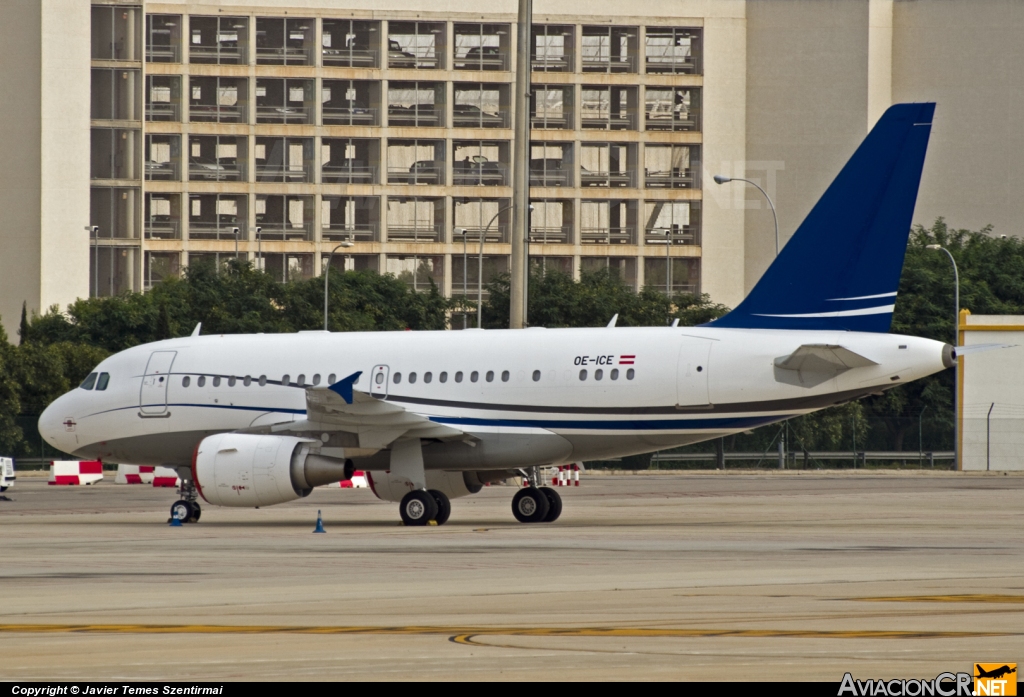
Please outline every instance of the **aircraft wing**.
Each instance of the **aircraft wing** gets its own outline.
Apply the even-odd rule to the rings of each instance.
[[[400,438],[424,438],[446,440],[464,440],[469,437],[462,430],[430,421],[427,417],[409,411],[400,405],[376,398],[352,387],[361,373],[357,372],[331,385],[323,387],[306,388],[307,416],[305,422],[294,422],[288,426],[311,430],[340,431],[358,435],[360,448],[383,449]]]
[[[804,344],[788,355],[774,359],[777,381],[808,387],[812,387],[833,378],[842,373],[854,368],[877,365],[877,362],[839,345],[819,344]]]

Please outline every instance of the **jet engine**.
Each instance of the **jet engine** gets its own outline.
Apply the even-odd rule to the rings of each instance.
[[[235,507],[256,507],[277,504],[308,496],[315,486],[340,481],[346,477],[346,462],[314,454],[309,450],[316,441],[289,436],[224,433],[208,437],[201,441],[194,454],[192,468],[193,479],[202,497],[211,504]]]
[[[440,491],[451,499],[478,493],[485,483],[505,480],[515,474],[511,472],[502,471],[468,472],[429,470],[425,472],[427,489]],[[412,483],[404,477],[395,475],[390,472],[366,471],[368,482],[374,494],[380,499],[395,502],[401,502],[403,498],[413,487]]]

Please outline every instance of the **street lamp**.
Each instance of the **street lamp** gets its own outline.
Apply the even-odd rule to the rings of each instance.
[[[258,260],[257,264],[260,270],[263,270],[262,252],[261,245],[261,236],[262,226],[256,226],[255,229],[256,236],[258,248],[257,251],[257,258]]]
[[[483,253],[485,240],[490,228],[500,215],[514,206],[510,204],[502,207],[498,211],[491,219],[486,227],[480,232],[479,241],[478,266],[478,298],[477,321],[477,328],[482,328],[482,279]],[[464,298],[466,293],[466,283],[465,276],[467,267],[466,240],[468,230],[461,228],[457,228],[456,233],[461,229],[464,241]],[[528,206],[530,212],[535,209],[532,204]]]
[[[237,262],[239,255],[239,227],[233,227],[232,229],[235,242],[235,258]]]
[[[778,224],[776,212],[774,205],[771,199],[761,186],[754,182],[748,179],[735,177],[729,177],[722,175],[715,175],[713,178],[717,184],[722,184],[734,181],[740,181],[748,183],[755,187],[764,195],[768,202],[772,211],[773,215],[775,230],[775,255],[778,256],[779,252],[779,237]]]
[[[467,241],[467,230],[464,228],[455,228],[455,234],[463,236],[463,299],[465,300],[468,294],[468,264]],[[468,315],[463,311],[463,330],[468,327]]]
[[[344,241],[335,246],[330,253],[327,259],[327,263],[324,269],[324,331],[328,331],[328,281],[331,262],[333,255],[339,248],[350,248],[354,246],[354,243],[350,241]]]
[[[957,346],[959,342],[959,317],[960,313],[959,292],[959,278],[957,265],[953,256],[946,248],[938,244],[926,245],[928,250],[941,250],[947,255],[952,265],[954,274],[954,303],[955,307],[954,326],[954,337],[953,346]],[[958,364],[955,368],[954,375],[954,445],[955,465],[959,470],[960,464],[960,445],[959,438],[960,434],[958,394],[959,372],[959,359]]]
[[[94,297],[98,295],[99,271],[99,262],[98,258],[99,252],[99,248],[97,243],[100,227],[94,225],[90,226],[88,225],[83,228],[90,233],[90,243],[93,249],[93,267],[94,265],[93,293]]]

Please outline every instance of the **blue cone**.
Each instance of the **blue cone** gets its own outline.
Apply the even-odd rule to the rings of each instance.
[[[315,528],[313,532],[316,533],[326,533],[326,532],[323,526],[321,511],[318,509],[318,516]]]
[[[172,527],[182,527],[183,525],[181,519],[173,515],[169,524]]]

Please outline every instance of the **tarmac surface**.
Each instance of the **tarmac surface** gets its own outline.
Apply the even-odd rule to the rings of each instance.
[[[369,490],[318,490],[302,501],[259,510],[203,507],[202,522],[174,529],[165,524],[175,491],[107,482],[91,487],[48,487],[42,477],[22,476],[0,503],[0,680],[588,679],[839,680],[847,670],[857,678],[932,678],[942,671],[970,671],[972,662],[1024,662],[1024,475],[863,472],[710,473],[604,476],[585,474],[580,488],[563,489],[564,513],[555,524],[520,525],[509,510],[513,488],[496,486],[454,502],[451,521],[442,527],[401,528],[396,505],[377,501]],[[320,508],[328,534],[311,535]]]

